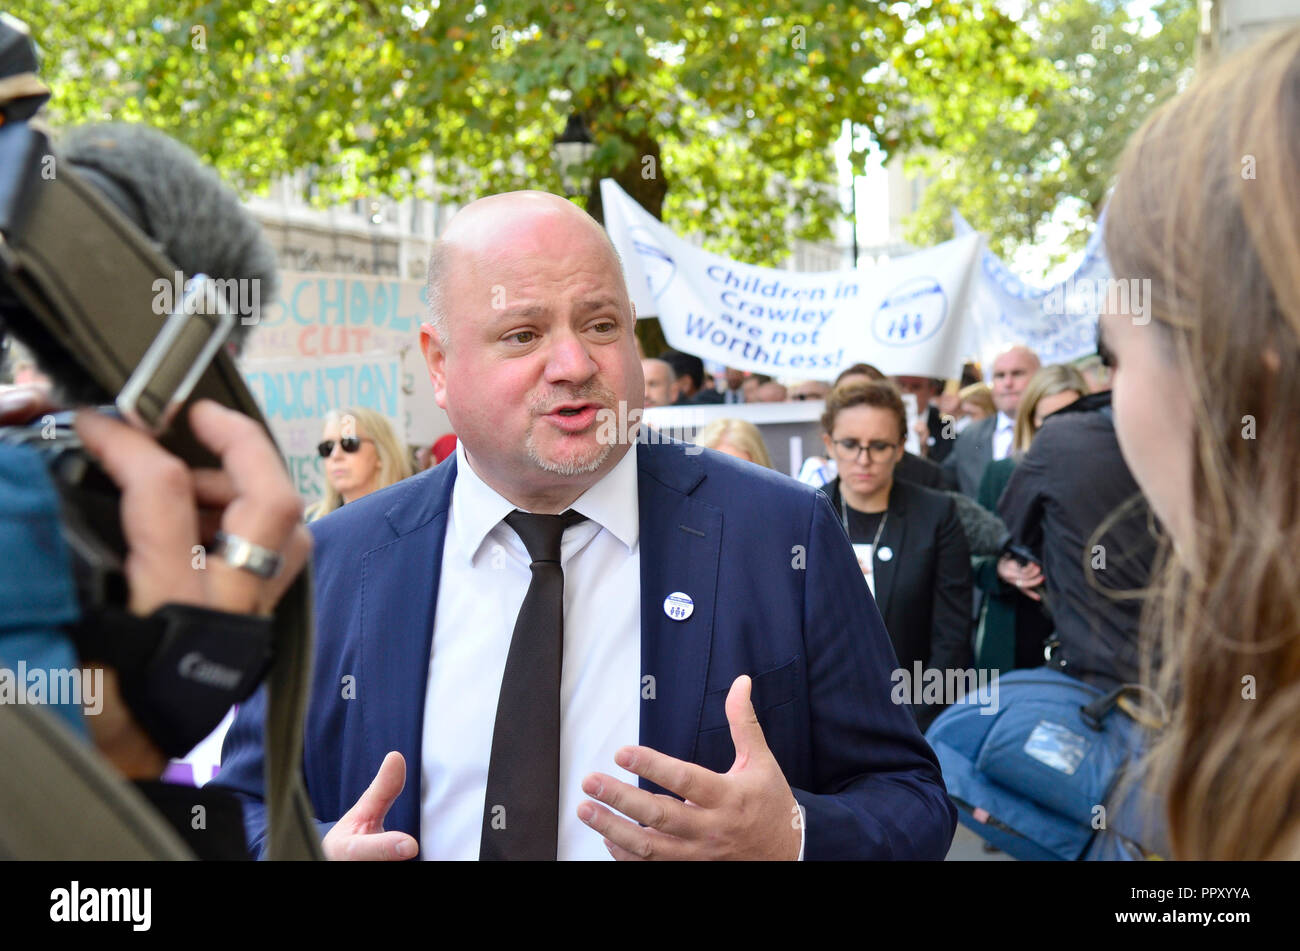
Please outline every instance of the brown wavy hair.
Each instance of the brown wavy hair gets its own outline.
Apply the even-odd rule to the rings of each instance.
[[[853,380],[834,387],[825,400],[821,423],[826,434],[831,436],[838,413],[856,406],[868,406],[892,411],[899,421],[900,441],[906,442],[907,426],[906,407],[896,386],[888,380],[866,382]]]
[[[1150,279],[1149,313],[1165,352],[1191,392],[1194,425],[1192,463],[1193,512],[1186,551],[1164,544],[1144,619],[1144,675],[1163,697],[1171,716],[1148,763],[1151,787],[1164,792],[1172,855],[1182,859],[1300,859],[1300,423],[1300,28],[1272,35],[1207,74],[1152,116],[1127,147],[1106,214],[1106,244],[1116,278]]]

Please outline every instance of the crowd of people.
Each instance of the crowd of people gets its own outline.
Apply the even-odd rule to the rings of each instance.
[[[1140,599],[1119,608],[1105,589],[1142,589],[1149,582],[1154,542],[1141,494],[1120,457],[1108,414],[1110,380],[1101,354],[1088,355],[1071,364],[1041,366],[1031,348],[1015,344],[994,356],[986,384],[973,362],[954,381],[911,375],[887,376],[869,363],[853,364],[831,381],[780,382],[727,367],[715,381],[697,356],[673,350],[641,360],[646,407],[816,400],[825,401],[821,424],[825,453],[806,458],[796,478],[825,492],[840,520],[890,635],[900,667],[1005,671],[1051,664],[1107,688],[1137,679]],[[413,473],[390,423],[372,411],[353,409],[329,415],[320,445],[329,488],[323,500],[308,507],[309,521]],[[773,461],[759,427],[743,419],[722,416],[698,430],[692,442],[770,469]],[[1040,451],[1014,480],[1038,433],[1057,419],[1063,420],[1077,465],[1059,449]],[[1088,577],[1084,554],[1107,540],[1115,550],[1105,587]],[[904,449],[909,435],[905,395],[915,399],[916,454]],[[923,730],[944,706],[928,704],[913,710]],[[1124,519],[1093,538],[1105,519],[1120,509]],[[339,440],[340,421],[352,420],[354,438]],[[446,457],[440,456],[419,452],[430,466]],[[1088,424],[1077,433],[1071,413]]]
[[[988,383],[892,377],[859,363],[830,383],[787,385],[729,369],[711,386],[697,358],[673,352],[645,361],[619,261],[603,230],[568,200],[534,191],[485,197],[462,208],[434,247],[421,348],[437,399],[456,430],[418,474],[389,424],[357,407],[328,417],[319,448],[330,487],[307,517],[265,431],[244,414],[199,400],[185,418],[218,467],[192,469],[140,428],[84,408],[74,422],[82,447],[120,489],[126,604],[108,619],[130,628],[180,605],[263,632],[300,571],[311,571],[316,610],[300,810],[328,858],[939,859],[951,844],[957,814],[924,729],[953,698],[899,704],[888,689],[895,665],[1008,670],[1046,666],[1103,690],[1143,681],[1170,704],[1142,780],[1160,792],[1171,857],[1209,860],[1300,857],[1300,568],[1300,441],[1300,158],[1300,30],[1290,29],[1210,73],[1157,112],[1128,143],[1104,227],[1115,278],[1151,282],[1142,311],[1111,306],[1100,316],[1097,353],[1077,366],[1044,365],[1029,346],[1007,346],[988,365]],[[690,453],[674,442],[603,441],[594,431],[599,410],[645,405],[823,400],[823,456],[809,459],[797,479],[775,472],[758,430],[725,417],[698,435],[717,452]],[[35,603],[24,573],[40,554],[43,580],[59,578],[57,539],[58,503],[44,463],[28,446],[0,444],[0,548],[7,558],[6,605]],[[240,706],[212,792],[237,798],[250,848],[261,854],[270,838],[265,687]],[[111,687],[112,717],[92,720],[79,738],[122,776],[149,783],[161,775],[165,729],[140,715],[139,695]],[[40,612],[5,633],[6,664],[50,645],[67,653],[76,604],[40,591]],[[60,391],[19,386],[2,394],[0,422],[27,426],[56,410]],[[527,329],[519,331],[490,305],[497,285],[530,302]],[[905,394],[916,399],[919,453],[909,453]],[[469,332],[484,319],[502,322],[500,335]],[[8,731],[30,712],[1,707]],[[211,569],[191,559],[211,544]]]

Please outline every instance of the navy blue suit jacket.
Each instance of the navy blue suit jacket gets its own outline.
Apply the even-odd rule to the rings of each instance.
[[[736,676],[751,675],[755,709],[766,738],[806,815],[805,859],[943,859],[957,820],[935,758],[907,709],[890,701],[894,650],[842,528],[823,493],[753,464],[681,443],[643,443],[638,446],[642,675],[654,677],[653,700],[642,691],[639,743],[723,773],[735,759],[723,702]],[[389,750],[401,751],[407,763],[407,784],[388,814],[384,828],[420,836],[421,734],[445,530],[456,469],[455,455],[437,467],[350,504],[313,524],[317,626],[313,686],[306,727],[304,769],[317,820],[326,828],[357,802]],[[242,794],[251,846],[260,853],[265,835],[262,738],[266,698],[261,690],[243,705],[226,739],[217,783]],[[695,610],[685,622],[666,617],[662,601],[678,590],[694,598]],[[591,770],[610,770],[612,763],[590,763]]]

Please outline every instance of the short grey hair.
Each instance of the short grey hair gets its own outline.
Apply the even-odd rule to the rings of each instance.
[[[668,376],[668,381],[670,384],[675,383],[678,377],[672,365],[667,361],[657,358],[644,358],[642,361],[643,365],[648,364],[655,364],[660,365],[666,369]]]

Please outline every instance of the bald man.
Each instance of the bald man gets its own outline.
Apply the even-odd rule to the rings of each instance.
[[[894,654],[851,549],[823,494],[760,467],[661,437],[637,425],[646,388],[633,337],[634,314],[615,252],[592,218],[558,196],[523,191],[484,199],[462,208],[434,249],[430,265],[430,315],[419,336],[435,395],[459,436],[456,454],[433,469],[360,499],[312,524],[318,629],[303,767],[327,856],[338,859],[755,859],[944,858],[956,822],[932,752],[893,693]],[[261,698],[244,705],[227,737],[219,782],[243,793],[252,846],[263,843]]]
[[[644,404],[646,408],[671,405],[676,402],[678,396],[677,379],[672,367],[668,362],[660,359],[642,359],[641,364],[644,381]]]
[[[1036,354],[1024,345],[1011,345],[999,352],[993,361],[991,383],[997,414],[969,426],[958,436],[951,451],[942,462],[942,467],[954,476],[962,493],[973,499],[977,498],[980,482],[989,462],[1006,458],[1012,449],[1015,420],[1021,397],[1029,381],[1041,366]]]

